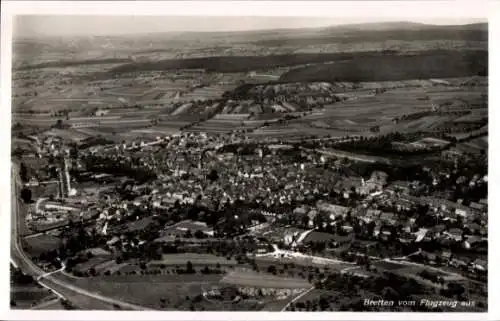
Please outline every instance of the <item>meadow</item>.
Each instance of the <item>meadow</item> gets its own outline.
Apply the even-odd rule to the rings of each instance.
[[[248,271],[236,270],[228,273],[220,282],[233,285],[250,287],[271,288],[302,288],[307,289],[311,287],[311,284],[306,280],[299,278],[295,278],[275,276],[271,274]]]
[[[172,309],[189,309],[190,298],[202,294],[204,288],[219,287],[221,276],[217,275],[207,275],[185,274],[183,275],[127,275],[115,276],[117,275],[89,278],[71,279],[72,282],[88,290],[96,292],[103,295],[120,299],[124,301],[152,308],[161,309],[165,309],[162,300],[170,303],[168,306]]]
[[[58,250],[62,242],[60,238],[46,234],[41,235],[32,237],[25,238],[22,243],[25,245],[28,253],[33,256],[36,257],[45,252],[54,250]]]

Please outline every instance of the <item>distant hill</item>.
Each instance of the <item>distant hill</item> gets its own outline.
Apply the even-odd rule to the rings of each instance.
[[[320,31],[326,32],[337,31],[379,31],[396,30],[394,29],[403,30],[416,30],[424,28],[435,27],[434,25],[431,25],[420,23],[404,21],[398,22],[386,22],[351,24],[341,25],[324,28]]]
[[[170,38],[178,40],[190,39],[225,38],[231,41],[237,41],[266,40],[271,38],[278,39],[282,37],[287,38],[337,35],[345,33],[368,32],[390,32],[413,31],[472,31],[488,31],[488,23],[478,23],[462,25],[436,25],[412,22],[404,21],[399,22],[393,22],[349,24],[315,28],[279,29],[260,30],[238,31],[208,32],[188,32],[180,33]]]
[[[264,43],[259,43],[259,41],[274,41],[282,39],[309,38],[333,36],[342,35],[346,33],[353,35],[360,32],[368,32],[372,34],[375,32],[394,32],[413,31],[417,32],[430,31],[439,31],[451,33],[452,31],[488,31],[488,23],[481,23],[462,25],[435,25],[412,22],[402,21],[398,22],[368,23],[339,25],[326,27],[304,28],[297,28],[238,31],[181,32],[171,33],[158,33],[143,35],[147,38],[159,40],[160,39],[172,41],[197,41],[224,40],[229,42],[238,43],[256,42],[260,45],[267,45]]]
[[[482,23],[463,25],[435,25],[407,22],[391,22],[387,23],[356,24],[335,26],[310,30],[306,33],[292,33],[277,35],[253,42],[255,45],[272,47],[288,45],[291,46],[300,46],[315,45],[333,43],[349,43],[372,42],[390,40],[413,41],[450,40],[475,41],[488,41],[488,23]]]
[[[379,31],[402,30],[421,30],[425,29],[428,30],[433,29],[437,30],[442,29],[467,30],[487,30],[489,24],[485,23],[478,23],[462,25],[436,25],[412,22],[404,21],[400,21],[398,22],[367,23],[357,24],[350,24],[327,27],[328,28],[322,28],[322,31],[326,33],[333,31]]]
[[[435,50],[433,51],[415,52],[408,54],[378,52],[364,52],[325,54],[291,54],[285,55],[213,57],[164,60],[154,62],[136,63],[131,63],[118,66],[109,70],[107,77],[116,77],[122,73],[166,70],[189,69],[203,69],[213,72],[245,72],[270,69],[278,67],[302,65],[308,64],[303,67],[293,69],[281,76],[280,81],[285,82],[332,81],[375,81],[417,79],[423,79],[447,77],[461,77],[478,75],[486,76],[488,68],[488,51],[475,51]]]

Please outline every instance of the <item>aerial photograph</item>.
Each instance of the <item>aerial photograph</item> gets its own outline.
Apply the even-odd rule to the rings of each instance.
[[[11,174],[10,310],[258,311],[337,312],[488,312],[488,20],[441,23],[390,20],[355,23],[307,17],[253,17],[16,15],[13,25],[12,47]]]

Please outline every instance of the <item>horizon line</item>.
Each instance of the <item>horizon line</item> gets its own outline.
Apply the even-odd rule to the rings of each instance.
[[[26,34],[22,35],[17,35],[13,32],[13,39],[48,38],[86,37],[122,37],[138,35],[155,35],[164,34],[179,35],[183,34],[232,33],[253,33],[278,31],[309,30],[335,28],[375,25],[394,24],[398,24],[419,25],[429,27],[453,27],[477,25],[489,25],[488,18],[471,18],[463,23],[434,23],[424,22],[413,20],[394,20],[376,21],[358,22],[334,24],[326,24],[322,26],[293,26],[277,28],[267,28],[243,29],[239,30],[231,29],[198,30],[194,29],[188,30],[155,31],[123,32],[112,32],[105,34],[100,34],[94,35],[86,33],[62,34],[35,33],[30,35]],[[141,18],[145,17],[168,18],[166,17],[187,18],[196,18],[200,16],[186,16],[168,15],[160,16],[140,16]],[[205,18],[240,18],[237,16],[209,16]],[[277,19],[284,18],[288,19],[293,18],[312,18],[308,17],[276,16]],[[69,15],[76,17],[93,17],[88,15]],[[267,16],[258,16],[252,18],[270,18]],[[327,19],[331,17],[314,17]],[[125,16],[116,16],[120,18]],[[99,17],[97,14],[95,17]]]

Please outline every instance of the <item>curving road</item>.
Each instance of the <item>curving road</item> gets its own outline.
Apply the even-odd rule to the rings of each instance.
[[[110,298],[80,288],[63,280],[59,279],[53,274],[48,274],[35,264],[24,251],[22,247],[19,232],[22,222],[20,219],[19,199],[17,194],[20,186],[22,186],[20,182],[18,170],[16,164],[12,163],[11,190],[11,260],[14,266],[18,266],[24,273],[32,276],[37,279],[40,284],[67,299],[71,301],[71,298],[83,296],[90,299],[88,309],[92,309],[93,305],[91,303],[92,299],[101,303],[105,303],[110,305],[109,309],[113,309],[112,306],[118,306],[123,309],[134,310],[151,310],[151,309],[133,304]]]
[[[297,301],[301,298],[308,294],[310,292],[314,290],[315,288],[314,286],[305,291],[300,294],[287,303],[281,310],[281,312],[286,312],[290,305]]]

